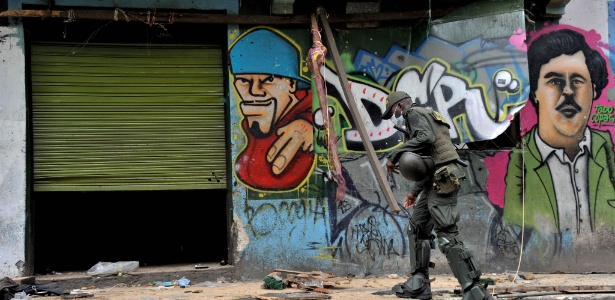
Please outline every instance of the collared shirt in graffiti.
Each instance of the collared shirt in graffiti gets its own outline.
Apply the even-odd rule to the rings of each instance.
[[[535,135],[536,143],[542,158],[542,162],[547,164],[550,171],[558,180],[554,181],[560,230],[565,231],[570,230],[572,234],[582,234],[591,232],[589,205],[588,180],[588,160],[591,153],[591,138],[590,129],[586,128],[584,132],[584,139],[579,143],[580,151],[571,161],[561,148],[553,148],[545,143],[540,137],[537,130]]]

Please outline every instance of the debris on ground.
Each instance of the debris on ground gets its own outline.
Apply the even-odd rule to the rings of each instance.
[[[273,273],[269,274],[268,278],[270,277],[275,280],[265,278],[269,282],[276,282],[280,279],[283,283],[283,287],[294,287],[317,293],[327,294],[331,293],[328,289],[340,284],[340,281],[346,279],[337,276],[331,273],[327,273],[319,271],[306,272],[281,269],[276,269]],[[287,274],[284,279],[283,274]]]
[[[104,276],[113,275],[122,276],[127,273],[136,271],[139,267],[139,261],[120,261],[118,262],[99,262],[90,268],[86,273],[90,276]]]
[[[273,272],[268,275],[264,280],[263,287],[265,289],[280,290],[284,289],[284,283],[281,277],[281,276],[280,272]]]
[[[526,280],[531,280],[535,279],[535,277],[534,273],[530,272],[527,272],[520,274],[520,277],[524,278]]]
[[[287,299],[302,300],[312,300],[331,299],[331,296],[322,294],[302,293],[269,293],[267,294],[254,296],[254,298],[262,300],[283,300]]]

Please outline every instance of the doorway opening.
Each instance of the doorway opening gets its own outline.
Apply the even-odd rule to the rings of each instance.
[[[36,192],[32,194],[34,274],[49,274],[53,272],[80,271],[87,270],[100,261],[110,262],[123,261],[139,261],[140,266],[150,266],[176,264],[191,264],[228,261],[227,190],[189,190],[185,191],[78,192]]]

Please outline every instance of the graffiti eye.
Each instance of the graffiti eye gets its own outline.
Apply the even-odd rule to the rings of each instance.
[[[564,81],[563,80],[558,78],[553,78],[555,79],[552,79],[548,81],[547,80],[547,84],[559,86],[563,86],[564,85]]]
[[[585,81],[584,81],[580,79],[574,79],[573,78],[572,83],[576,85],[581,85],[585,84]]]
[[[260,82],[264,83],[270,83],[274,81],[274,77],[275,76],[271,75],[265,79]]]
[[[238,77],[240,78],[236,78],[236,82],[240,83],[241,84],[249,84],[250,82],[250,80],[244,78]]]

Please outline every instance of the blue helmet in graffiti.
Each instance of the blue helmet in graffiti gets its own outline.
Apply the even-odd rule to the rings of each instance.
[[[231,68],[231,73],[236,74],[269,74],[296,79],[298,79],[298,89],[306,89],[310,87],[310,83],[300,75],[301,61],[300,52],[287,37],[281,35],[266,29],[257,29],[246,34],[239,39],[231,48],[229,52]]]

